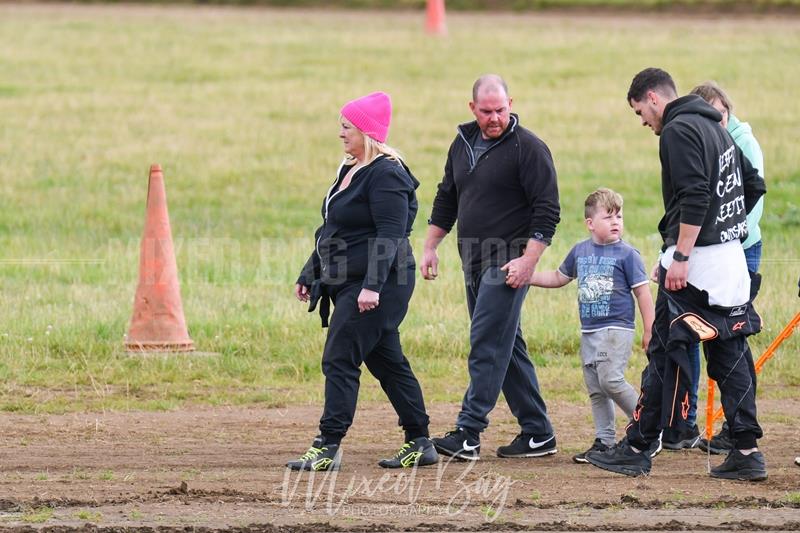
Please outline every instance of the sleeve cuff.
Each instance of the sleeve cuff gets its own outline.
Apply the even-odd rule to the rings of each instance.
[[[681,211],[680,222],[684,224],[696,226],[702,226],[705,219],[706,214],[705,210],[682,209]]]

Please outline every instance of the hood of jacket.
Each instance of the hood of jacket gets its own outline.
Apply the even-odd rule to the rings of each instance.
[[[744,136],[752,136],[752,128],[749,123],[740,121],[735,115],[731,114],[730,113],[727,128],[728,131],[734,140],[738,145],[738,139]]]
[[[403,160],[399,160],[399,162],[402,167],[406,172],[411,179],[413,186],[415,190],[419,187],[420,183]]]
[[[685,114],[698,114],[706,117],[716,122],[722,121],[722,114],[709,104],[702,98],[696,95],[688,95],[679,98],[667,104],[664,110],[663,123],[662,127],[666,125],[680,115]]]

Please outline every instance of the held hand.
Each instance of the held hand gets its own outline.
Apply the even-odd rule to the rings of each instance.
[[[658,283],[659,270],[660,266],[660,261],[657,261],[654,265],[651,271],[650,276],[650,280],[656,283]]]
[[[681,262],[673,261],[666,273],[665,286],[666,290],[675,291],[680,290],[685,288],[687,284],[688,272],[688,261]]]
[[[524,286],[530,283],[535,267],[534,262],[526,256],[522,256],[507,263],[501,267],[502,271],[506,272],[506,285],[516,289]]]
[[[309,287],[303,285],[299,284],[295,284],[294,291],[295,296],[299,301],[304,302],[308,302],[310,296],[309,291]]]
[[[360,291],[357,301],[360,314],[361,313],[375,309],[379,304],[379,293],[365,288]]]
[[[437,251],[434,249],[425,249],[423,252],[420,269],[422,275],[425,280],[435,280],[438,275],[438,263],[439,263]]]
[[[643,330],[642,343],[641,345],[646,354],[652,336],[652,332],[649,330],[645,330],[644,332]]]

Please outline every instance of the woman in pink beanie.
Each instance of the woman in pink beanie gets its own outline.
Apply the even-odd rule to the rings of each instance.
[[[381,467],[394,468],[430,465],[438,462],[438,455],[429,438],[427,415],[420,386],[401,347],[398,328],[406,314],[415,283],[415,262],[408,238],[418,209],[415,191],[419,184],[396,151],[385,144],[391,119],[391,102],[388,94],[376,92],[348,102],[341,110],[340,138],[346,155],[322,204],[322,225],[316,232],[316,248],[305,265],[295,285],[295,294],[299,301],[310,302],[309,312],[319,306],[323,327],[327,327],[331,301],[335,304],[322,357],[322,367],[325,378],[325,402],[318,435],[307,452],[298,459],[287,463],[292,470],[336,470],[341,462],[341,441],[352,423],[356,408],[362,361],[379,381],[395,410],[405,433],[404,443],[394,457],[379,461]]]

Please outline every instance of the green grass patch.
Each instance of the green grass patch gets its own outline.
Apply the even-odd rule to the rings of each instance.
[[[20,519],[24,522],[33,524],[46,522],[52,518],[55,510],[46,506],[41,507],[31,508],[23,512]]]
[[[800,505],[800,492],[790,492],[786,494],[785,500],[786,502],[793,505]]]
[[[418,252],[455,124],[471,119],[467,106],[474,77],[489,70],[506,75],[521,121],[550,144],[559,174],[563,220],[540,268],[555,269],[573,243],[583,238],[582,199],[597,186],[610,186],[625,195],[626,236],[652,265],[659,247],[656,229],[661,210],[657,139],[641,126],[624,100],[631,77],[644,66],[657,65],[671,70],[682,92],[711,77],[728,89],[741,118],[750,122],[764,149],[769,190],[764,219],[764,284],[758,304],[766,329],[751,342],[758,356],[798,309],[800,149],[795,132],[800,105],[789,89],[800,85],[800,69],[785,68],[800,58],[800,37],[792,20],[738,17],[728,20],[666,18],[642,31],[641,19],[609,17],[453,14],[447,39],[425,36],[420,13],[196,8],[0,6],[0,67],[15,78],[1,85],[0,246],[0,381],[0,410],[24,413],[59,413],[84,410],[173,409],[189,405],[279,405],[322,401],[320,360],[326,332],[290,294],[298,271],[311,251],[321,200],[341,155],[337,126],[338,110],[346,100],[379,88],[392,94],[395,110],[389,142],[399,148],[421,183],[413,243]],[[149,165],[157,161],[164,169],[187,323],[198,350],[213,355],[131,356],[122,351],[135,289]],[[459,401],[467,384],[468,323],[463,284],[453,237],[441,246],[441,278],[431,283],[418,280],[401,340],[429,401]],[[578,352],[579,338],[574,285],[560,290],[531,289],[523,314],[523,328],[546,398],[585,403]],[[789,398],[800,382],[797,335],[787,341],[761,375],[759,395]],[[361,399],[378,400],[385,396],[366,371]],[[645,356],[637,347],[627,377],[636,384]]]
[[[91,522],[100,522],[103,517],[102,513],[98,512],[94,512],[87,510],[82,510],[74,514],[77,519],[86,521]]]

